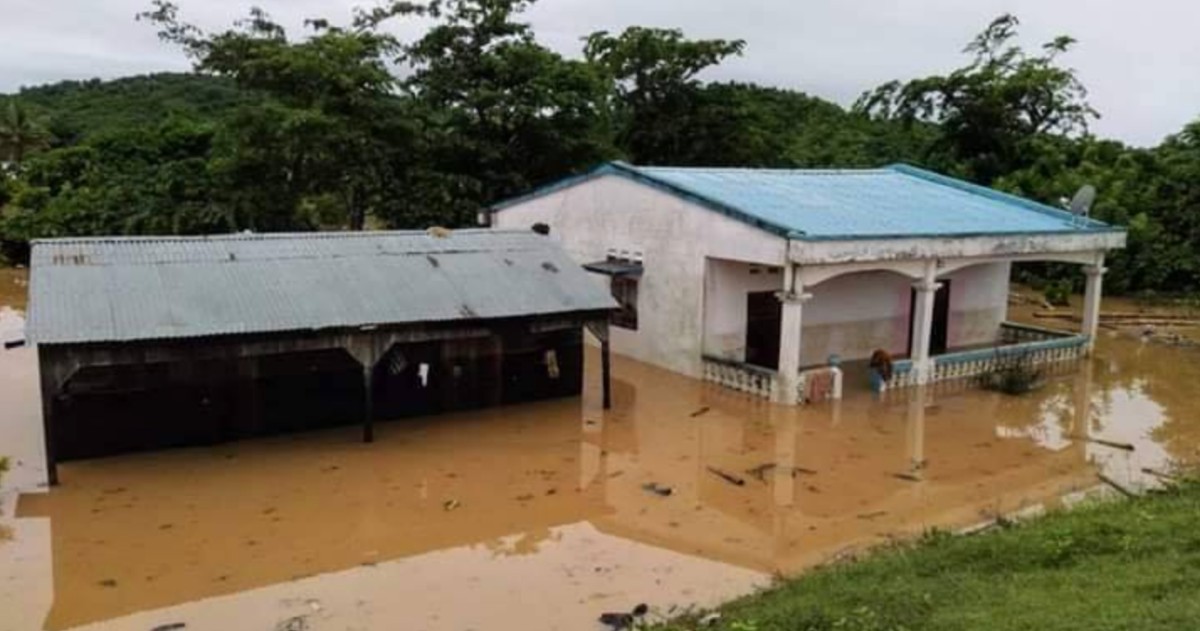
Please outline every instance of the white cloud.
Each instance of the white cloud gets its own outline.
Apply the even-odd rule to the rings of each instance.
[[[800,89],[847,105],[863,91],[885,81],[944,71],[962,64],[961,47],[994,16],[1009,11],[1022,17],[1024,42],[1033,47],[1063,32],[1080,39],[1080,45],[1064,60],[1079,72],[1103,118],[1094,125],[1095,132],[1145,146],[1200,116],[1200,83],[1192,79],[1200,63],[1200,38],[1193,37],[1194,25],[1200,24],[1200,3],[1163,0],[1090,0],[1086,3],[1048,0],[663,0],[543,0],[528,13],[542,41],[566,54],[578,55],[581,37],[596,29],[619,30],[631,24],[681,27],[692,37],[744,38],[749,44],[745,55],[710,73],[712,79],[749,81]],[[0,91],[62,79],[107,78],[152,71],[185,69],[188,63],[179,52],[157,41],[153,27],[132,18],[149,3],[138,0],[6,0],[5,18],[0,24]],[[251,4],[261,5],[290,27],[298,28],[304,17],[321,16],[344,21],[358,2],[350,0],[182,0],[183,18],[209,28],[219,28],[242,16]]]

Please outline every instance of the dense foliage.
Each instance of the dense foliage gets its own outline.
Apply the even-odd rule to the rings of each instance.
[[[704,83],[700,73],[747,48],[742,40],[693,40],[674,29],[632,27],[620,33],[597,32],[584,39],[577,59],[546,48],[520,16],[533,0],[442,0],[395,3],[359,13],[345,26],[311,19],[298,37],[257,9],[225,31],[205,33],[181,20],[176,5],[160,0],[140,17],[194,59],[196,73],[53,84],[0,98],[0,243],[9,257],[21,258],[29,238],[74,234],[194,233],[239,230],[305,230],[469,224],[480,207],[613,158],[648,164],[784,167],[858,167],[907,161],[1056,204],[1086,182],[1101,190],[1095,216],[1130,228],[1130,246],[1111,260],[1110,287],[1117,290],[1200,291],[1200,121],[1155,148],[1139,149],[1091,136],[1086,125],[1095,115],[1081,81],[1059,60],[1075,42],[1061,36],[1032,54],[1013,44],[1019,23],[1012,15],[999,17],[966,47],[969,64],[948,74],[891,82],[867,92],[851,110],[800,92],[742,83]],[[390,22],[417,18],[430,26],[412,42],[391,36]],[[1057,274],[1050,266],[1028,270],[1039,278]]]

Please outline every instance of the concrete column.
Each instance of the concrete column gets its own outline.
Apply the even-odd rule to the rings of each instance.
[[[1106,271],[1102,260],[1096,265],[1088,266],[1083,269],[1087,277],[1086,282],[1081,332],[1088,337],[1086,352],[1090,355],[1094,347],[1094,343],[1098,330],[1102,293],[1103,276]]]
[[[930,347],[935,296],[940,284],[936,282],[936,264],[932,260],[926,264],[924,276],[921,280],[913,284],[916,294],[911,335],[912,343],[911,358],[918,383],[926,383],[931,373]]]
[[[811,295],[802,293],[802,287],[796,281],[795,267],[790,264],[785,267],[784,290],[776,294],[782,304],[780,340],[780,355],[773,399],[777,402],[787,405],[796,405],[798,401],[798,385],[802,336],[802,305]]]

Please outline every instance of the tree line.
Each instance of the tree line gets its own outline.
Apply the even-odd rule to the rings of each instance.
[[[677,29],[631,27],[619,33],[595,32],[583,39],[577,58],[564,56],[542,45],[521,15],[534,0],[438,0],[394,3],[355,13],[347,25],[309,19],[297,37],[257,8],[225,30],[207,33],[184,21],[176,4],[159,0],[138,17],[193,60],[196,73],[61,84],[27,89],[0,102],[0,246],[9,258],[21,260],[31,239],[48,236],[426,227],[470,225],[478,208],[615,158],[642,164],[774,167],[864,167],[904,161],[1057,205],[1086,182],[1101,190],[1093,216],[1129,228],[1129,247],[1112,258],[1108,283],[1116,291],[1196,292],[1200,283],[1200,120],[1153,148],[1135,148],[1093,136],[1087,127],[1097,116],[1077,75],[1061,62],[1076,42],[1064,35],[1031,52],[1015,44],[1019,21],[1012,15],[999,16],[966,46],[964,66],[950,73],[890,82],[867,92],[849,109],[799,92],[744,83],[702,82],[701,73],[746,50],[742,40],[690,39]],[[414,41],[401,41],[389,32],[392,22],[418,18],[431,26]],[[1028,270],[1035,277],[1054,277],[1057,270],[1043,265]]]

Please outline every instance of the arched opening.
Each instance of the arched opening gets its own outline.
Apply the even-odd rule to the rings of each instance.
[[[881,269],[858,271],[834,276],[804,289],[813,296],[804,305],[802,331],[801,366],[825,365],[834,357],[842,361],[866,360],[877,350],[883,350],[896,358],[908,355],[912,313],[912,278],[894,271]]]

